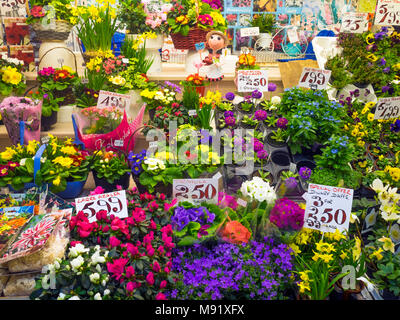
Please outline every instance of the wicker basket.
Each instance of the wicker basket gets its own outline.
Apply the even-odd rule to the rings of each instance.
[[[203,42],[206,42],[206,36],[209,31],[210,30],[206,30],[198,28],[191,28],[187,36],[184,36],[179,33],[171,34],[171,36],[175,49],[182,50],[196,50],[195,44]]]
[[[46,28],[43,24],[39,23],[35,23],[31,25],[36,34],[36,38],[41,41],[66,41],[68,38],[73,27],[68,21],[62,20],[56,20],[55,23],[55,28],[53,29]]]

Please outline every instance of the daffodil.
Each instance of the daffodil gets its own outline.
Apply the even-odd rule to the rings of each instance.
[[[385,237],[381,237],[378,241],[383,243],[383,250],[392,252],[393,254],[394,252],[394,248],[395,246],[391,239],[392,238]]]
[[[299,246],[294,243],[292,243],[288,246],[292,249],[293,253],[293,254],[297,255],[297,254],[301,253],[301,251],[299,247]]]
[[[300,287],[299,292],[302,293],[306,293],[304,292],[309,291],[311,290],[309,284],[305,282],[300,282],[299,284],[298,282],[299,289]]]
[[[342,250],[342,252],[340,256],[341,259],[344,260],[347,258],[348,258],[348,254]]]
[[[353,257],[354,260],[358,260],[360,256],[362,251],[361,246],[361,239],[357,237],[355,237],[355,245],[352,251]]]
[[[374,251],[370,256],[371,259],[376,258],[379,262],[383,257],[384,256],[380,253],[383,252],[382,248],[378,248],[380,249]]]

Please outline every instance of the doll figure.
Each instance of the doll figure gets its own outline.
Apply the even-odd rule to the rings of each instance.
[[[212,83],[216,82],[218,90],[218,82],[222,80],[224,77],[222,70],[222,66],[221,61],[222,50],[227,47],[228,43],[228,39],[222,32],[218,31],[210,31],[206,36],[206,49],[209,53],[203,60],[203,64],[207,67],[206,74],[206,78]]]

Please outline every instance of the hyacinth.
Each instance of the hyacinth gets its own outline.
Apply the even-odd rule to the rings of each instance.
[[[267,119],[268,115],[266,111],[264,110],[260,110],[256,111],[254,116],[256,120],[261,121],[263,121]]]
[[[304,180],[308,180],[311,176],[312,172],[312,170],[307,167],[301,167],[299,171],[299,174]]]
[[[171,219],[171,223],[174,229],[179,231],[183,229],[191,222],[197,222],[203,225],[206,224],[212,224],[215,218],[215,214],[208,211],[208,209],[204,207],[186,209],[183,207],[178,207],[174,210],[174,214]]]
[[[275,244],[273,238],[264,238],[262,242],[251,241],[246,245],[220,244],[212,248],[196,244],[192,247],[176,250],[174,256],[172,264],[172,270],[180,275],[176,288],[165,293],[168,298],[181,300],[196,299],[204,300],[235,299],[276,300],[281,298],[286,287],[290,286],[293,266],[291,254],[292,250],[285,244]]]
[[[295,202],[286,198],[276,200],[274,208],[271,210],[270,217],[270,221],[275,224],[279,228],[285,230],[299,230],[303,227],[304,219],[304,210],[300,208],[300,206]]]
[[[277,121],[277,127],[282,129],[286,129],[287,127],[288,121],[287,119],[282,117],[281,119],[280,117]]]

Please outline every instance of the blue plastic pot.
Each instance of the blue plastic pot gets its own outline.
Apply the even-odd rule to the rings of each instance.
[[[86,184],[87,179],[83,181],[67,182],[67,185],[65,190],[59,193],[57,193],[58,196],[64,199],[74,199],[78,197],[81,194],[85,184]]]

